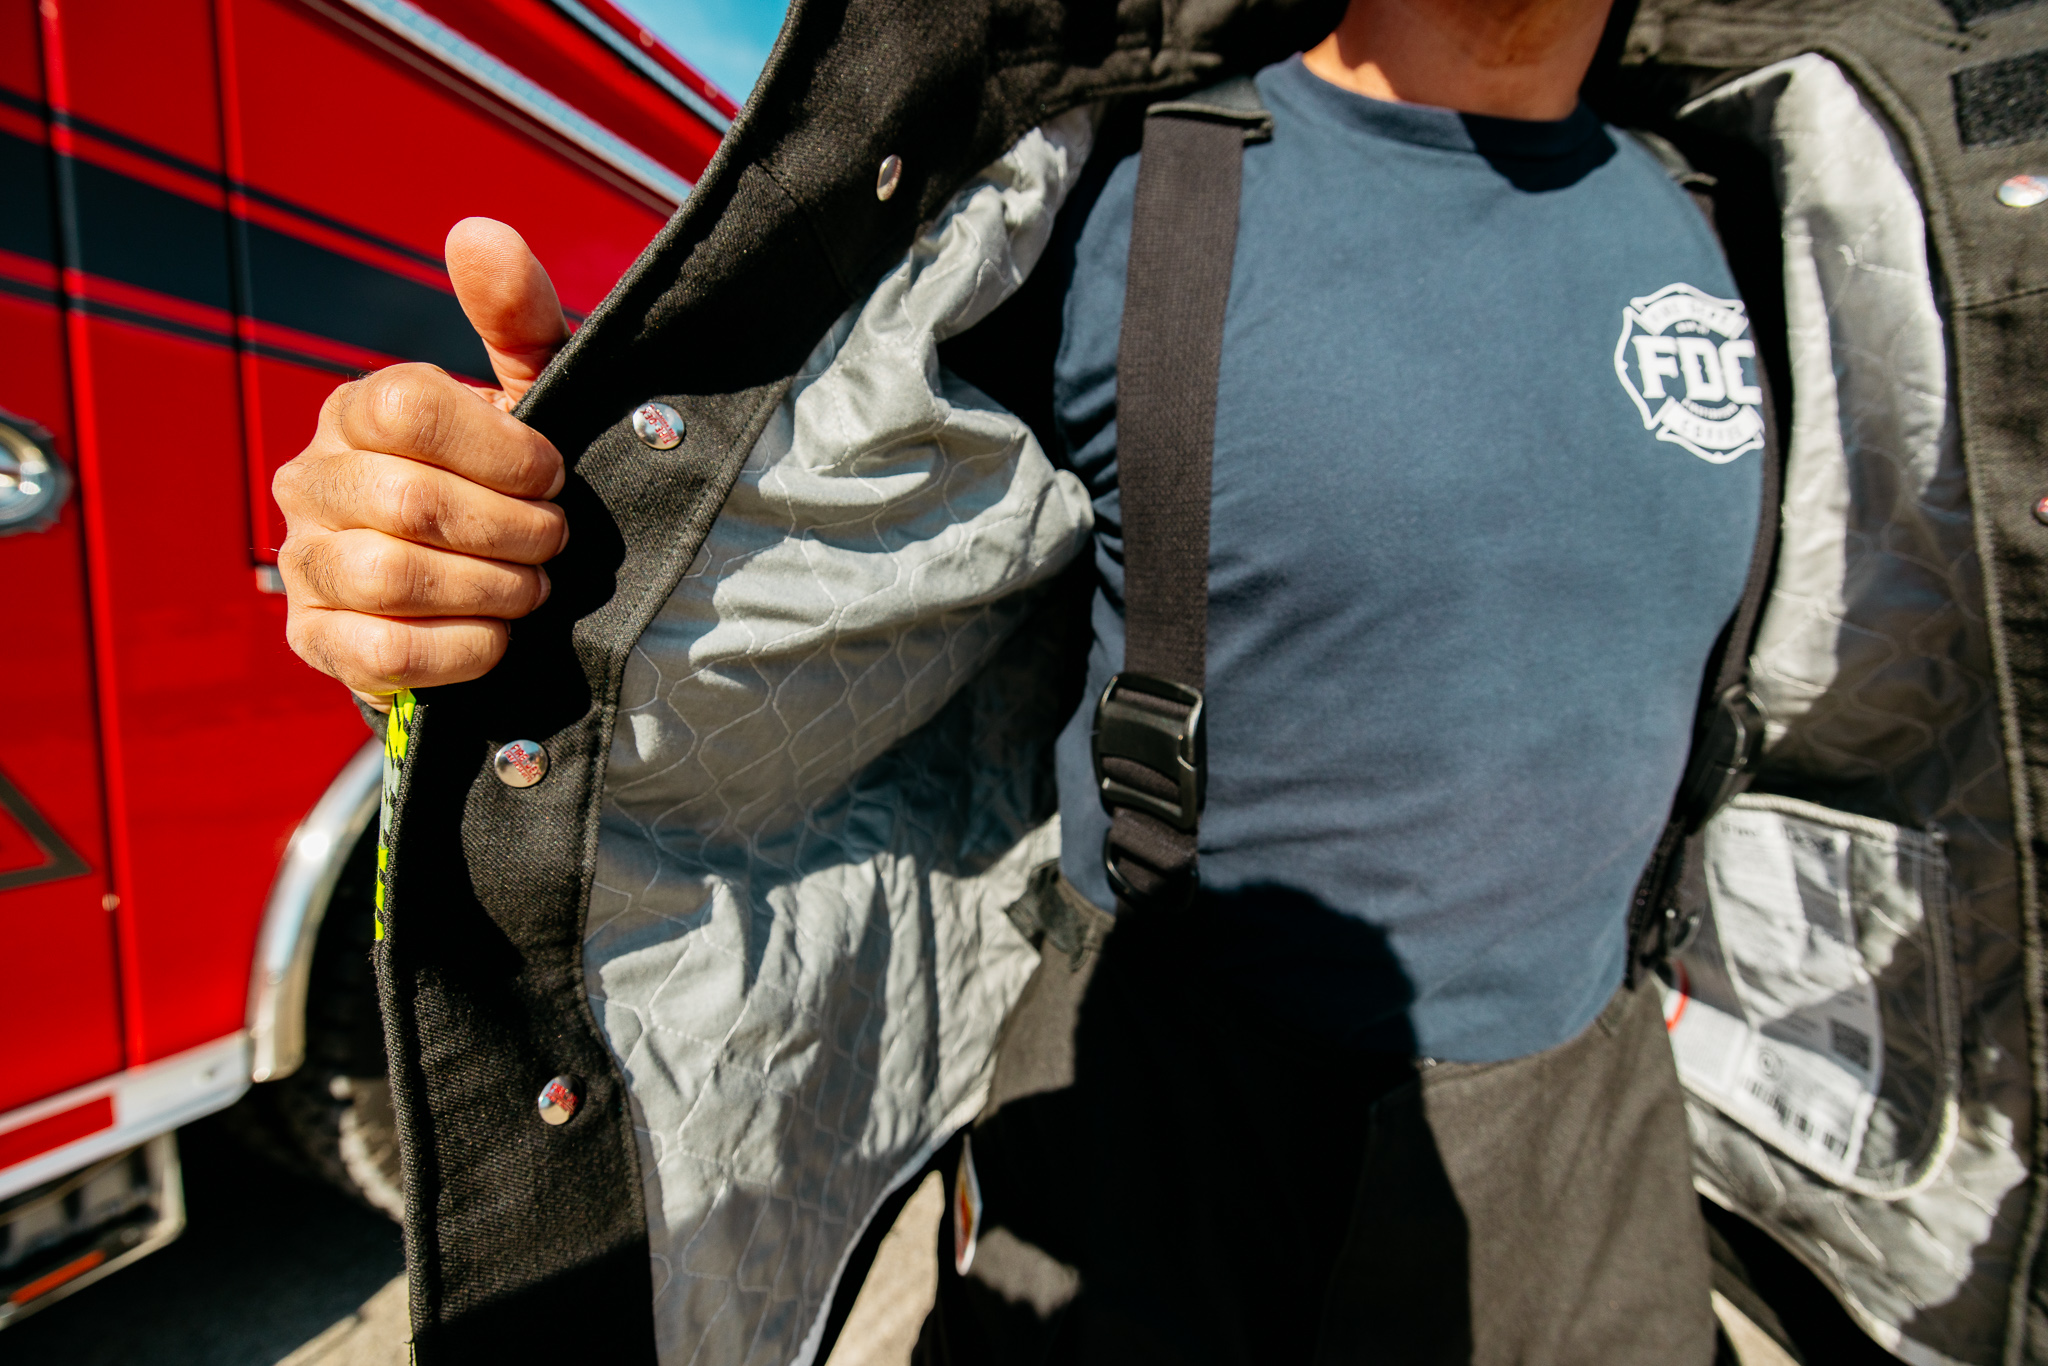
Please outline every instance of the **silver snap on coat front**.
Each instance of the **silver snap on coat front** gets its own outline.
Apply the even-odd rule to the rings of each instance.
[[[681,443],[686,427],[684,419],[674,407],[658,401],[650,401],[637,408],[632,415],[633,430],[643,443],[657,450],[671,450]]]
[[[2014,208],[2031,208],[2048,201],[2048,178],[2032,175],[2023,174],[2013,176],[2002,182],[1997,191],[1997,198],[2001,204]]]
[[[527,788],[538,784],[547,774],[549,762],[548,755],[544,747],[537,742],[529,740],[513,740],[500,747],[494,754],[493,763],[495,774],[505,785],[515,788]]]
[[[537,1098],[537,1107],[540,1118],[550,1126],[562,1125],[572,1118],[581,1101],[573,1077],[558,1076],[549,1080]]]

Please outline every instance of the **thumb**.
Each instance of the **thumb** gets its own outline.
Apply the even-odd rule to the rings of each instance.
[[[471,217],[456,223],[445,240],[445,259],[457,299],[484,344],[508,405],[522,397],[570,333],[550,278],[520,235],[509,226],[488,218]]]

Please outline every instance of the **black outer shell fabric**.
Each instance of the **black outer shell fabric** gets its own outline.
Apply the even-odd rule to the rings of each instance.
[[[1837,63],[1896,132],[1921,195],[1940,300],[1949,329],[1954,395],[1983,571],[1995,685],[2007,735],[2005,756],[2015,818],[2033,1119],[2015,1138],[2028,1169],[2026,1233],[2014,1259],[2006,1328],[2007,1361],[2048,1361],[2048,1314],[2041,1247],[2048,1210],[2048,1027],[2040,874],[2048,833],[2048,535],[2031,516],[2031,503],[2048,490],[2048,392],[2041,373],[2048,350],[2048,240],[2038,223],[1999,204],[1994,193],[2001,180],[2039,167],[2047,146],[2040,139],[1985,148],[1965,145],[1953,101],[1953,74],[2048,47],[2048,5],[1973,9],[1967,28],[1952,8],[1926,3],[1805,0],[1794,6],[1751,0],[1728,4],[1646,0],[1630,34],[1622,70],[1594,88],[1611,120],[1677,135],[1669,115],[1683,99],[1749,70],[1811,50]],[[1684,147],[1697,165],[1718,173],[1714,148]],[[1723,214],[1723,240],[1754,231]]]
[[[639,1165],[623,1081],[584,996],[581,953],[604,772],[627,654],[690,563],[789,378],[833,319],[901,254],[964,180],[1043,120],[1084,102],[1177,95],[1308,47],[1336,22],[1340,0],[983,0],[797,0],[758,88],[690,199],[531,391],[520,413],[559,446],[572,466],[562,501],[577,535],[550,572],[556,589],[543,610],[515,625],[506,661],[477,682],[420,693],[395,811],[378,973],[409,1187],[407,1248],[418,1361],[525,1360],[544,1343],[607,1362],[652,1361],[651,1284]],[[1811,49],[1840,62],[1901,129],[1924,189],[1935,252],[1948,276],[1965,447],[1976,504],[2018,813],[2037,1115],[2046,1113],[2038,875],[2048,797],[2048,543],[2028,507],[2045,490],[2039,357],[2048,351],[2048,253],[2031,219],[1995,204],[1997,180],[2035,167],[2041,143],[1964,150],[1948,100],[1952,72],[2042,47],[2040,5],[1980,17],[1966,31],[1937,0],[1686,3],[1646,5],[1622,54],[1631,68],[1593,86],[1611,119],[1656,127],[1683,96],[1726,76]],[[490,774],[491,748],[513,737],[543,742],[552,766],[539,786],[509,790]],[[2030,1237],[2014,1283],[2012,1334],[2048,1334],[2048,1321],[2027,1297],[2044,1213],[2038,1149]],[[657,453],[634,439],[624,415],[650,397],[674,404],[688,425],[682,445]],[[533,1097],[552,1074],[583,1077],[586,1100],[572,1122],[554,1129],[538,1121]],[[892,152],[905,164],[896,195],[875,200],[875,167]]]

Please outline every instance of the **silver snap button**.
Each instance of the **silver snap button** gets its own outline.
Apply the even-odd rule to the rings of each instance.
[[[2029,174],[2014,175],[2002,182],[1997,191],[1997,198],[2001,204],[2014,208],[2030,208],[2048,201],[2048,178]]]
[[[568,1076],[555,1076],[543,1087],[536,1101],[538,1112],[543,1121],[552,1126],[562,1125],[572,1118],[581,1103],[581,1098],[576,1088],[576,1079]]]
[[[2032,511],[2036,520],[2048,526],[2048,494],[2036,499],[2032,506]]]
[[[663,402],[650,401],[637,408],[632,415],[632,427],[642,443],[659,450],[672,449],[681,443],[686,427],[685,421],[675,408]]]
[[[500,747],[494,754],[493,763],[496,775],[501,782],[512,788],[527,788],[539,783],[546,775],[549,765],[549,757],[543,746],[531,740],[513,740]]]
[[[893,196],[900,182],[903,164],[899,156],[892,154],[885,157],[879,165],[876,184],[876,195],[878,200],[887,201]]]

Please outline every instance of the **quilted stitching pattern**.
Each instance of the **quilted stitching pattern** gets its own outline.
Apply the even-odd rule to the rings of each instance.
[[[1869,1327],[1911,1361],[2000,1361],[2012,1254],[2024,1213],[2017,1139],[2030,1125],[2011,818],[1969,503],[1947,383],[1947,355],[1917,196],[1884,127],[1833,63],[1809,54],[1762,70],[1702,100],[1688,116],[1771,149],[1779,168],[1797,412],[1788,446],[1787,513],[1779,574],[1757,646],[1754,674],[1769,730],[1761,787],[1913,827],[1939,826],[1947,833],[1963,1029],[1962,1126],[1951,1158],[1929,1186],[1903,1199],[1883,1201],[1838,1191],[1697,1100],[1690,1105],[1702,1177],[1719,1198],[1770,1227],[1841,1285]],[[1929,1071],[1929,1051],[1905,1039],[1886,1065]],[[1915,1074],[1896,1083],[1904,1091],[1932,1091],[1939,1078]]]
[[[1092,129],[1084,110],[1037,129],[962,191],[894,271],[821,342],[753,452],[705,547],[629,660],[613,748],[585,951],[586,987],[628,1080],[643,1148],[658,1348],[663,1363],[809,1361],[842,1263],[877,1203],[980,1105],[996,1031],[1037,959],[1002,913],[1058,841],[1039,761],[1058,724],[1017,700],[1039,694],[1032,657],[1004,647],[1041,585],[1081,550],[1092,520],[1084,489],[1052,467],[1022,422],[937,366],[936,343],[987,315],[1030,271],[1087,152]]]

